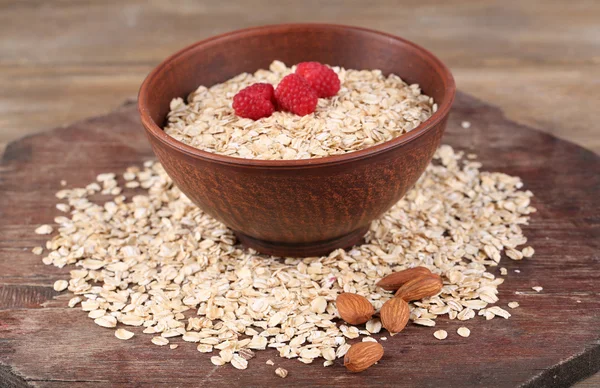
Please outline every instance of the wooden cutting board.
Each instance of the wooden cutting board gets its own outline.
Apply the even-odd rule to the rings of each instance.
[[[239,371],[229,365],[218,367],[211,364],[208,355],[199,353],[193,344],[183,343],[175,350],[151,345],[149,335],[137,335],[127,342],[116,339],[113,331],[96,326],[81,310],[66,308],[69,293],[56,293],[52,287],[55,280],[68,278],[69,268],[60,269],[43,265],[40,257],[31,253],[31,248],[42,244],[46,239],[33,233],[37,225],[51,222],[57,214],[54,193],[60,189],[60,180],[66,180],[69,187],[85,185],[102,172],[122,172],[125,168],[153,157],[138,119],[135,105],[130,102],[114,113],[24,138],[7,146],[0,169],[0,386],[105,386],[109,384],[132,386],[208,386],[212,387],[289,385],[294,386],[421,386],[444,387],[484,386],[565,386],[591,374],[600,368],[600,157],[573,144],[507,120],[498,109],[459,92],[443,142],[465,151],[477,153],[485,169],[520,176],[535,196],[532,204],[538,209],[524,233],[537,252],[533,258],[518,262],[503,258],[501,264],[510,271],[500,289],[501,306],[516,300],[522,307],[509,311],[514,315],[508,320],[497,318],[487,322],[480,317],[466,322],[438,319],[436,328],[409,326],[401,334],[385,342],[385,356],[378,365],[360,374],[347,373],[340,360],[330,368],[278,358],[275,351],[258,352],[247,370]],[[270,358],[289,371],[289,377],[282,381],[264,361]],[[431,335],[438,328],[450,332],[449,338],[441,342]],[[454,332],[463,325],[472,329],[470,338],[461,338]],[[473,125],[467,129],[460,126],[464,119]],[[533,291],[531,286],[543,286],[543,292]]]

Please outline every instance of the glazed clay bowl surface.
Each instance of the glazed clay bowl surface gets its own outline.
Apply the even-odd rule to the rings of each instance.
[[[243,244],[264,253],[282,256],[307,256],[324,255],[337,248],[344,248],[360,243],[372,220],[382,215],[410,189],[425,170],[441,140],[455,92],[454,79],[445,65],[425,49],[398,37],[362,28],[334,25],[308,24],[292,24],[245,29],[214,37],[194,44],[169,57],[150,73],[141,86],[138,102],[141,119],[154,152],[175,184],[200,208],[232,229]],[[163,130],[171,99],[175,97],[185,97],[200,85],[210,86],[242,73],[266,68],[276,58],[289,65],[305,61],[314,61],[355,69],[381,69],[384,74],[395,73],[409,83],[418,83],[425,94],[434,98],[439,107],[429,120],[410,132],[382,144],[347,154],[314,159],[275,161],[242,159],[205,152],[182,143],[165,134]]]

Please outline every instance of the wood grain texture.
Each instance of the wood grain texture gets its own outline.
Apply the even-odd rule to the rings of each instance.
[[[538,208],[525,232],[537,254],[532,258],[518,263],[504,258],[501,264],[510,272],[500,290],[501,305],[516,299],[522,306],[512,311],[512,319],[474,320],[465,323],[440,319],[435,329],[408,325],[403,333],[384,343],[386,353],[378,365],[360,374],[348,374],[339,360],[330,368],[281,359],[273,352],[259,352],[247,371],[236,371],[231,366],[215,367],[210,363],[208,355],[198,353],[193,344],[185,343],[173,350],[151,345],[149,336],[141,334],[126,342],[117,340],[112,331],[96,326],[80,309],[67,309],[68,292],[52,299],[53,293],[37,291],[15,303],[13,291],[0,293],[0,380],[8,386],[34,385],[47,387],[68,386],[209,386],[213,387],[290,385],[298,387],[324,385],[371,386],[379,385],[463,387],[467,386],[528,387],[566,386],[600,369],[600,303],[598,287],[600,280],[600,157],[575,145],[506,120],[498,109],[459,92],[443,141],[466,151],[478,153],[485,169],[519,175],[535,194],[533,205]],[[110,115],[87,120],[12,143],[7,147],[0,169],[0,210],[3,220],[0,226],[0,283],[5,287],[51,288],[54,281],[68,276],[68,270],[45,266],[28,250],[45,239],[32,233],[37,224],[49,222],[56,214],[54,192],[60,188],[59,181],[64,178],[72,185],[82,185],[92,180],[99,172],[118,171],[152,157],[134,106],[130,104]],[[291,373],[282,381],[265,362],[270,357]],[[464,339],[452,333],[463,324],[471,329],[471,337]],[[446,341],[437,341],[432,334],[436,329],[445,329],[451,334]],[[470,129],[460,128],[461,120],[473,121]],[[537,284],[545,288],[540,294],[532,290]]]
[[[63,0],[0,0],[0,120],[0,142],[6,142],[30,133],[110,111],[126,98],[135,95],[146,74],[169,54],[195,41],[220,33],[250,26],[290,22],[333,22],[374,28],[406,38],[425,47],[441,58],[453,71],[460,89],[501,107],[510,118],[576,142],[600,153],[600,132],[596,123],[600,117],[597,107],[600,78],[600,2],[593,0],[554,1],[540,0],[519,1],[515,0],[409,0],[285,1],[262,0],[202,1],[176,0],[171,1],[119,0],[87,1]]]

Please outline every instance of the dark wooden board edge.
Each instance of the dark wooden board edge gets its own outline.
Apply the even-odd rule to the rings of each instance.
[[[2,385],[2,387],[9,388],[17,388],[26,387],[30,386],[25,379],[20,376],[8,365],[0,363],[0,382]]]

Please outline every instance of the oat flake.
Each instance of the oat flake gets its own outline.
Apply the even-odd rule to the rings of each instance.
[[[64,280],[58,280],[54,282],[53,289],[58,292],[64,291],[68,286],[69,285],[68,281]]]
[[[115,336],[119,339],[123,340],[127,340],[133,337],[134,335],[134,333],[125,329],[117,329],[115,332]]]
[[[49,225],[42,225],[35,229],[35,233],[38,234],[43,235],[50,234],[53,232],[53,228]]]
[[[282,378],[286,378],[288,374],[288,371],[285,369],[280,367],[276,369],[275,372],[276,375]]]
[[[434,332],[433,336],[439,340],[443,340],[447,338],[448,334],[445,330],[438,330]]]

